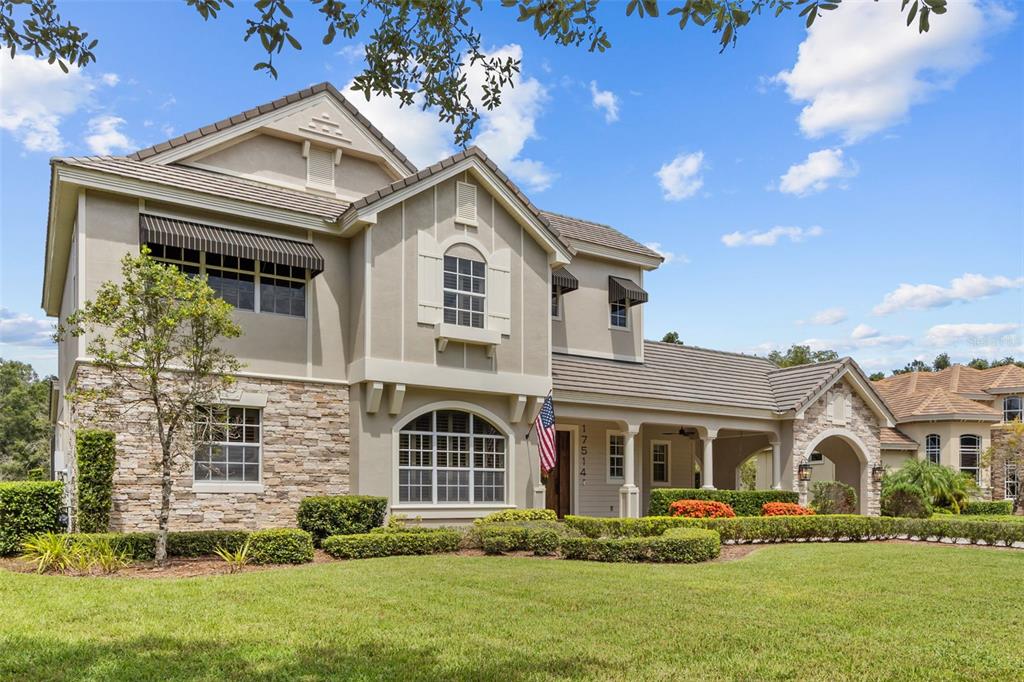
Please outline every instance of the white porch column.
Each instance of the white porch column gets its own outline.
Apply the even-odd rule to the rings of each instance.
[[[713,443],[717,435],[717,430],[707,429],[703,435],[703,458],[701,471],[702,477],[702,489],[711,490],[715,489],[713,478]]]
[[[770,441],[772,449],[772,490],[782,490],[782,483],[781,485],[782,472],[781,442],[778,439]]]
[[[640,517],[640,499],[636,461],[636,449],[635,444],[636,436],[639,431],[639,426],[628,425],[624,431],[624,484],[619,488],[620,504],[620,517],[635,518]]]

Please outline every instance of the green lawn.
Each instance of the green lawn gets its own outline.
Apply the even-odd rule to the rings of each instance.
[[[127,680],[201,679],[528,679],[551,678],[674,679],[1020,679],[1024,662],[1024,611],[1020,607],[1024,577],[1024,552],[914,544],[792,544],[767,547],[737,561],[696,565],[614,565],[553,560],[443,556],[364,560],[196,579],[85,579],[0,573],[0,679]]]

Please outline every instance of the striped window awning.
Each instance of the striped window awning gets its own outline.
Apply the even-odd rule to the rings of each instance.
[[[633,281],[626,278],[614,276],[609,276],[609,302],[614,303],[624,303],[629,306],[648,302],[648,293]]]
[[[140,213],[140,239],[142,243],[152,243],[209,252],[224,255],[263,261],[311,270],[312,277],[324,270],[324,259],[315,246],[311,243],[222,228],[189,221]]]
[[[579,283],[576,277],[571,274],[565,267],[560,267],[552,271],[552,287],[564,293],[574,291],[579,288]]]

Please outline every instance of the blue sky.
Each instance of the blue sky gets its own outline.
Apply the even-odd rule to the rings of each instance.
[[[610,2],[600,10],[614,47],[602,56],[541,41],[509,11],[489,3],[479,15],[485,46],[522,57],[522,77],[500,112],[484,116],[477,141],[543,208],[605,222],[671,255],[669,262],[645,280],[652,297],[645,309],[647,338],[675,329],[688,344],[759,353],[801,341],[853,355],[867,370],[887,370],[946,350],[955,358],[1024,356],[1024,33],[1014,3],[956,1],[924,37],[903,26],[897,3],[851,3],[822,18],[809,33],[796,18],[761,19],[742,33],[737,47],[719,54],[716,38],[692,25],[681,33],[673,20],[626,19],[621,6]],[[48,324],[39,308],[50,156],[129,152],[326,79],[343,88],[360,69],[358,41],[323,47],[315,14],[299,1],[297,23],[306,49],[278,57],[279,81],[250,70],[260,56],[256,45],[242,43],[243,16],[237,8],[206,24],[182,3],[92,3],[67,3],[66,13],[100,39],[97,64],[68,76],[25,57],[0,59],[0,357],[29,360],[43,372],[55,371],[55,351],[45,340]],[[421,166],[451,151],[450,132],[429,114],[351,98]]]

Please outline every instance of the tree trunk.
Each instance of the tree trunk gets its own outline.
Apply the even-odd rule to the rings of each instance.
[[[171,492],[172,488],[172,460],[169,443],[162,443],[161,474],[161,505],[159,515],[155,558],[158,564],[162,565],[166,563],[167,557],[167,542]]]

